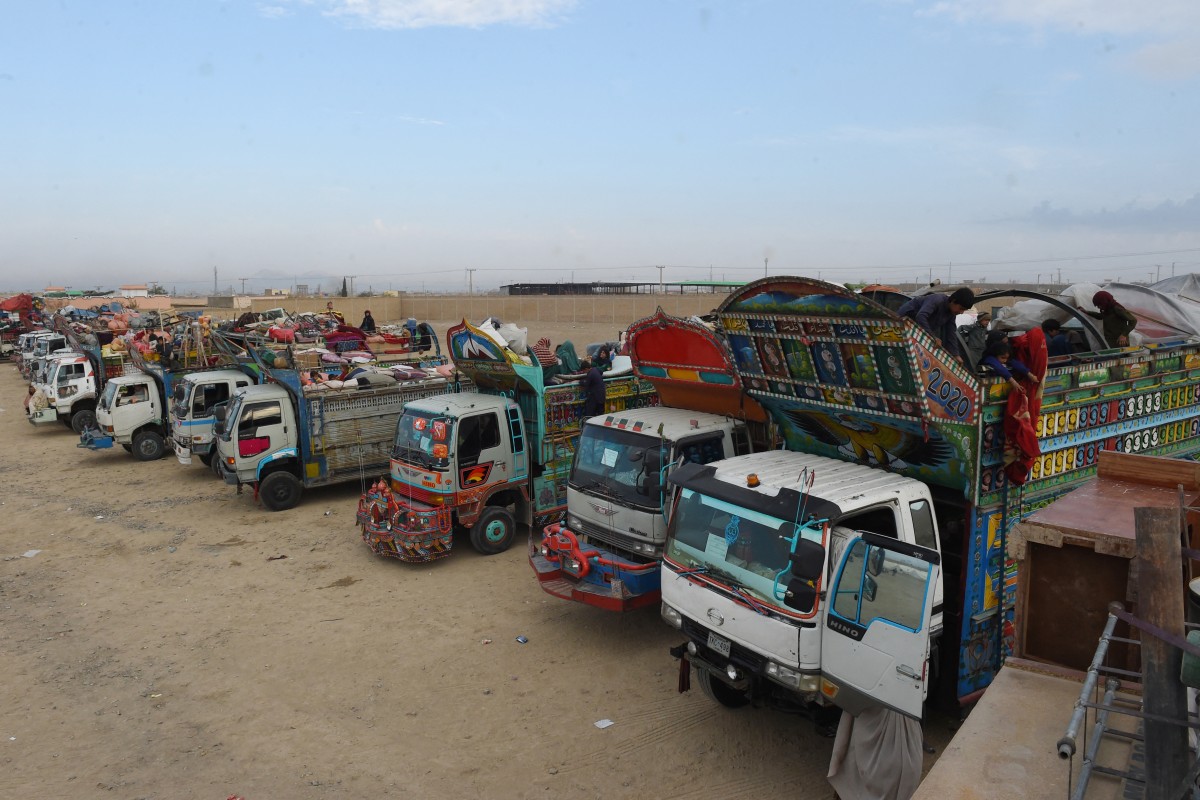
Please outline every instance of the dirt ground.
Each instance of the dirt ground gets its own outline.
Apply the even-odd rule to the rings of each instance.
[[[185,469],[172,458],[142,464],[119,448],[96,452],[76,448],[77,437],[64,427],[32,428],[21,410],[25,384],[7,361],[0,368],[0,625],[0,671],[5,689],[0,713],[0,795],[15,798],[365,798],[755,798],[776,795],[832,797],[825,775],[831,744],[806,720],[764,710],[727,711],[695,691],[677,693],[677,663],[666,651],[683,639],[660,621],[656,607],[621,616],[558,600],[539,590],[522,545],[486,558],[460,540],[450,558],[422,567],[375,557],[363,543],[354,522],[359,483],[310,492],[296,509],[272,514],[198,465]],[[529,332],[582,344],[615,337],[611,324]],[[943,725],[926,732],[939,751],[950,735]]]

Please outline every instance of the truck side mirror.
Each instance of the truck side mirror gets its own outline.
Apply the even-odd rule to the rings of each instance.
[[[878,583],[873,576],[869,574],[864,576],[862,597],[863,601],[869,603],[875,601],[878,589]]]
[[[801,539],[796,544],[796,548],[789,556],[792,576],[788,581],[784,601],[787,606],[802,613],[808,613],[814,609],[817,598],[816,583],[820,578],[824,569],[826,551],[822,545],[811,540]]]
[[[820,543],[805,539],[801,539],[797,544],[795,551],[790,554],[791,570],[794,577],[813,582],[819,579],[824,569],[826,551]]]
[[[641,470],[636,482],[636,490],[640,495],[649,496],[652,492],[656,493],[661,491],[662,487],[661,474],[661,461],[658,447],[653,447],[632,453],[629,457],[629,461],[636,464],[641,463]]]
[[[867,558],[866,567],[868,575],[873,576],[877,576],[881,574],[886,556],[886,551],[878,547],[870,547]]]
[[[218,423],[223,424],[226,419],[227,406],[223,403],[222,403],[214,406],[213,409],[213,413]]]
[[[807,613],[812,611],[816,603],[817,593],[815,586],[812,582],[794,577],[787,584],[784,601],[787,606],[801,613]]]

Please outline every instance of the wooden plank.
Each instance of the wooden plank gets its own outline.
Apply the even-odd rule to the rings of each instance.
[[[1172,488],[1182,484],[1185,490],[1200,490],[1200,463],[1170,458],[1124,453],[1108,450],[1099,452],[1098,469],[1098,477]]]
[[[1143,711],[1162,719],[1176,720],[1177,725],[1151,717],[1144,721],[1146,797],[1167,799],[1187,774],[1189,769],[1186,690],[1179,678],[1183,654],[1177,647],[1148,633],[1141,633],[1141,654],[1144,691]],[[1184,635],[1184,607],[1182,586],[1179,508],[1142,508],[1135,510],[1138,571],[1138,616],[1146,622],[1175,634]]]

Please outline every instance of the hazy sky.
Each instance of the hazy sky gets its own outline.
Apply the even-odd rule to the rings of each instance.
[[[770,274],[807,274],[839,281],[986,278],[1143,279],[1200,269],[1200,2],[1193,0],[521,0],[7,0],[0,38],[0,289],[157,282],[183,292],[220,288],[336,284],[348,275],[359,289],[465,289],[469,268],[476,291],[518,281],[643,280],[717,278],[748,280]]]

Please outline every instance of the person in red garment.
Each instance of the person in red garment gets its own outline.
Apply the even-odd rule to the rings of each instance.
[[[1022,380],[1024,391],[1010,391],[1006,413],[1003,422],[1005,441],[1003,460],[1005,473],[1009,482],[1015,485],[1022,485],[1027,479],[1033,464],[1041,454],[1036,432],[1036,421],[1040,413],[1042,390],[1048,362],[1048,353],[1044,330],[1038,326],[1009,340],[1014,357],[1024,364],[1031,379]]]

